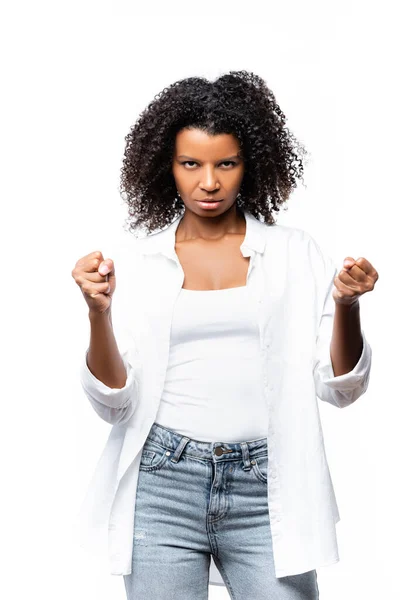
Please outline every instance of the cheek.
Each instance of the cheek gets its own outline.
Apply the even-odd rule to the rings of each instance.
[[[242,171],[241,173],[236,172],[232,177],[230,181],[230,187],[235,190],[238,191],[240,187],[241,183],[243,179],[243,175]]]
[[[236,170],[234,175],[235,181],[237,185],[240,185],[244,176],[244,166],[242,166],[242,168]]]
[[[175,165],[172,169],[172,173],[174,177],[176,182],[178,182],[183,185],[187,185],[190,179],[188,176],[187,172],[184,171],[180,165]]]
[[[185,175],[184,167],[183,167],[178,163],[174,161],[172,164],[172,173],[174,177],[178,180],[181,180]]]

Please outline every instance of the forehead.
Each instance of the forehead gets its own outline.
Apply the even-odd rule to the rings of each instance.
[[[200,158],[205,157],[210,158],[217,157],[221,155],[228,155],[237,153],[240,148],[237,138],[231,134],[223,134],[211,135],[199,129],[183,129],[177,133],[175,141],[175,149],[176,155],[184,154],[189,155],[195,155]]]

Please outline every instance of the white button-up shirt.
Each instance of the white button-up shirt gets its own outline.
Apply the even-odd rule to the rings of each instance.
[[[335,524],[340,518],[325,451],[317,398],[340,408],[353,404],[367,389],[371,365],[371,349],[362,330],[363,348],[361,357],[351,372],[335,377],[332,367],[330,351],[335,305],[332,295],[337,269],[331,258],[325,255],[311,235],[301,229],[262,223],[245,210],[246,234],[240,249],[244,257],[250,257],[247,285],[257,301],[265,399],[268,407],[268,494],[274,565],[276,577],[298,574],[339,561]],[[87,367],[85,354],[81,363],[80,377],[84,392],[96,413],[113,426],[91,481],[76,522],[82,546],[96,554],[105,550],[111,574],[118,575],[130,574],[133,548],[135,499],[142,449],[150,429],[156,418],[168,365],[170,332],[173,309],[184,279],[184,273],[175,250],[175,233],[182,216],[161,231],[136,240],[131,233],[120,249],[120,257],[114,257],[117,285],[112,302],[112,318],[115,335],[127,372],[126,385],[120,389],[109,388],[96,378]],[[212,558],[209,584],[225,586]]]

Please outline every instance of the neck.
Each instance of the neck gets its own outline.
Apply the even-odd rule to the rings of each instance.
[[[215,241],[229,234],[245,234],[246,228],[246,222],[243,212],[238,209],[235,202],[231,208],[226,211],[222,214],[214,217],[202,217],[187,209],[186,210],[179,224],[175,235],[177,243],[192,240],[200,239],[204,240]]]

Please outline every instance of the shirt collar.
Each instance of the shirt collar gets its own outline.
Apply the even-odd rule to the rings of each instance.
[[[180,222],[183,217],[183,213],[164,229],[156,233],[152,233],[141,239],[141,253],[146,255],[160,253],[166,256],[174,259],[176,258],[175,245],[175,233]],[[261,222],[249,212],[244,210],[244,214],[246,222],[246,230],[245,237],[240,247],[243,256],[248,257],[254,252],[264,253],[266,241],[266,224]]]

